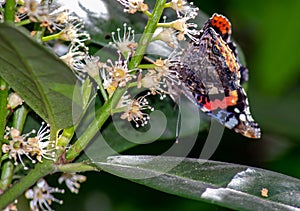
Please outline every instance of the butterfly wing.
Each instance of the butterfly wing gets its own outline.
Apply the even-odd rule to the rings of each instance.
[[[237,58],[237,53],[234,51],[230,41],[231,29],[229,21],[223,16],[214,15],[204,26],[200,33],[199,42],[191,42],[181,59],[181,66],[177,70],[185,87],[188,91],[186,93],[192,93],[194,102],[198,104],[201,110],[217,120],[225,126],[249,138],[260,138],[260,129],[257,123],[255,123],[250,112],[247,95],[241,84],[247,77],[247,69],[240,64]],[[187,95],[191,99],[190,94]]]

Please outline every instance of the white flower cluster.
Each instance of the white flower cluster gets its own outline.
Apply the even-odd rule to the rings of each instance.
[[[31,135],[36,133],[35,129],[28,133],[21,135],[20,131],[14,128],[6,127],[6,133],[4,138],[8,143],[2,145],[2,152],[8,154],[9,159],[13,159],[16,166],[20,162],[25,170],[29,169],[28,168],[23,160],[24,156],[28,158],[32,163],[36,163],[36,160],[42,162],[43,157],[45,159],[55,160],[55,153],[56,149],[55,145],[55,141],[50,140],[50,130],[47,124],[43,123],[38,131],[36,136],[30,137]]]
[[[66,192],[62,189],[52,187],[47,183],[45,179],[40,179],[36,184],[35,186],[25,192],[25,196],[27,199],[31,199],[30,202],[30,209],[34,211],[45,210],[53,210],[51,207],[52,202],[55,202],[61,204],[64,202],[62,200],[58,200],[53,194],[54,193],[62,193]],[[61,177],[59,177],[58,181],[60,184],[64,182],[69,189],[72,193],[77,193],[79,192],[80,184],[81,183],[86,181],[86,176],[73,173],[63,173]]]

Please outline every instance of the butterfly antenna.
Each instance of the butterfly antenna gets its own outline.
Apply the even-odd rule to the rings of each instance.
[[[178,111],[178,115],[176,125],[176,143],[179,143],[179,124],[181,121],[181,117],[180,108]]]

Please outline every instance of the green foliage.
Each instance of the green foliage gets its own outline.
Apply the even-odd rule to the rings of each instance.
[[[11,25],[7,24],[0,24],[0,43],[1,53],[0,57],[1,67],[0,75],[25,101],[36,113],[48,123],[52,125],[56,128],[66,128],[72,125],[74,118],[76,121],[76,116],[73,116],[72,110],[79,106],[73,99],[73,93],[76,92],[76,78],[69,68],[60,60],[46,49],[23,32]]]
[[[235,40],[241,40],[241,49],[246,49],[246,60],[249,68],[250,78],[248,91],[253,114],[258,120],[263,131],[263,139],[255,143],[245,139],[227,130],[221,145],[213,158],[229,162],[219,162],[196,159],[160,156],[109,156],[121,153],[140,154],[138,145],[143,145],[145,154],[156,155],[165,150],[165,143],[174,143],[174,132],[176,128],[177,110],[169,101],[152,99],[155,109],[163,112],[164,116],[159,112],[153,115],[148,128],[137,131],[120,119],[117,113],[109,119],[112,106],[118,102],[118,97],[105,103],[102,98],[96,97],[97,104],[90,100],[90,95],[93,94],[90,81],[86,80],[84,84],[77,83],[74,74],[66,65],[48,50],[28,36],[28,32],[7,24],[0,24],[0,75],[24,100],[27,105],[44,120],[56,129],[65,128],[72,126],[76,127],[76,135],[72,133],[66,143],[85,139],[86,146],[93,139],[88,148],[81,154],[83,141],[71,146],[71,160],[77,158],[73,169],[71,163],[69,171],[84,169],[94,170],[94,167],[121,178],[125,178],[137,183],[190,200],[174,199],[182,205],[175,206],[169,205],[169,200],[164,200],[162,206],[179,210],[191,208],[195,200],[236,210],[295,210],[300,207],[300,180],[286,175],[291,175],[300,178],[300,172],[298,167],[300,134],[299,129],[299,67],[298,50],[296,45],[300,29],[295,22],[298,18],[299,2],[286,3],[275,1],[273,3],[256,0],[250,4],[245,1],[220,3],[219,1],[201,2],[200,9],[209,7],[206,12],[224,11],[233,22],[233,35],[245,35]],[[111,15],[108,20],[94,18],[90,12],[86,9],[91,22],[87,28],[92,36],[91,48],[96,55],[106,59],[111,55],[100,49],[108,43],[106,35],[120,27],[126,22],[141,34],[147,21],[145,14],[130,15],[122,12],[123,8],[115,1],[107,1],[108,10]],[[23,188],[29,188],[37,179],[54,171],[53,163],[41,164],[24,179],[17,184],[18,190],[13,189],[14,196],[20,195]],[[102,183],[108,184],[118,190],[123,187],[114,184],[116,178],[102,172],[90,181],[91,189],[86,191],[87,196],[94,187]],[[200,126],[195,122],[188,124],[181,136],[186,137],[194,134],[200,127],[200,131],[206,131],[208,124],[201,120]],[[117,205],[121,199],[138,205],[139,199],[133,199],[127,194],[121,194],[116,200]],[[195,22],[201,27],[208,17],[201,11]],[[188,119],[192,119],[194,114],[191,107],[187,106],[182,109],[189,115]],[[2,109],[1,128],[5,123],[7,109]],[[27,126],[37,122],[32,114],[26,122]],[[157,192],[148,190],[146,198],[154,198]],[[201,148],[197,145],[196,154],[190,153],[190,157],[197,157]],[[155,144],[145,145],[158,137],[159,141]],[[10,200],[6,193],[0,204]],[[261,191],[264,187],[269,191],[264,197]],[[7,93],[4,94],[0,102],[6,102]],[[56,170],[63,170],[64,163],[60,166],[55,166]],[[261,168],[265,168],[285,173],[285,175]],[[204,139],[200,134],[197,144]],[[181,142],[189,140],[179,139],[179,147]],[[3,175],[13,173],[2,171]],[[131,190],[132,183],[126,186]],[[140,62],[136,60],[133,66]],[[86,117],[80,116],[86,112]],[[243,163],[246,165],[239,165],[235,163]],[[70,200],[67,195],[65,200]],[[262,166],[257,168],[250,166]],[[96,120],[94,115],[96,109]]]
[[[122,177],[147,186],[169,193],[197,200],[205,201],[230,208],[241,210],[293,210],[300,205],[299,191],[300,187],[300,180],[274,172],[252,167],[206,160],[182,158],[177,157],[143,156],[117,156],[113,157],[108,157],[106,162],[94,162],[101,169],[117,176]],[[268,193],[264,197],[261,191],[264,188],[268,189]]]

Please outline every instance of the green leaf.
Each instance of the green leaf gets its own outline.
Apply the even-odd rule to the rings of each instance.
[[[77,117],[73,117],[72,108],[78,109],[79,105],[73,102],[72,98],[76,88],[76,78],[69,68],[58,58],[38,43],[31,39],[26,33],[11,25],[5,24],[0,24],[0,47],[1,51],[0,58],[0,75],[25,101],[39,116],[56,128],[65,128],[71,126]]]
[[[113,156],[107,158],[107,162],[94,162],[99,168],[110,173],[150,187],[165,192],[184,197],[216,204],[233,209],[244,210],[299,210],[300,202],[300,180],[295,178],[274,172],[262,169],[234,164],[205,160],[174,157],[152,156]],[[264,188],[268,190],[267,196],[262,196],[261,191]]]

